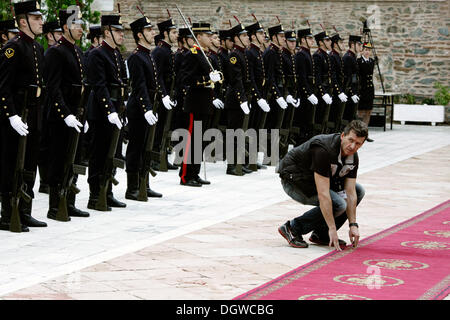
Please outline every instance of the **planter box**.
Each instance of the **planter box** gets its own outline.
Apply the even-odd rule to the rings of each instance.
[[[400,121],[403,126],[405,121],[418,122],[430,122],[434,127],[437,123],[441,123],[445,121],[445,110],[444,106],[438,105],[422,105],[400,104],[395,104],[394,107],[394,116],[393,114],[394,121]]]

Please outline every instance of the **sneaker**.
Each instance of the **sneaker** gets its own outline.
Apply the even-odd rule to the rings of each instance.
[[[320,237],[314,232],[313,232],[308,240],[318,245],[324,245],[328,246],[330,242],[330,240],[328,236],[324,237]],[[347,245],[345,241],[340,239],[339,240],[339,244],[342,250],[343,249],[347,246],[345,245]]]
[[[290,222],[288,220],[286,223],[278,228],[278,232],[287,240],[290,246],[297,248],[307,248],[308,244],[303,240],[302,236],[297,236],[292,233],[290,226]]]

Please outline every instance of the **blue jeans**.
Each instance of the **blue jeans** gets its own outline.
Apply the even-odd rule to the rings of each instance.
[[[311,197],[307,197],[300,189],[288,181],[281,179],[282,186],[286,193],[293,199],[300,203],[307,205],[312,205],[316,206],[302,215],[291,220],[290,224],[292,232],[296,235],[302,235],[313,231],[321,238],[328,238],[328,227],[321,211],[317,194]],[[347,203],[337,192],[330,190],[330,194],[334,218],[337,230],[344,224],[347,219],[346,211]],[[356,183],[357,205],[358,205],[365,195],[365,190],[360,184]]]

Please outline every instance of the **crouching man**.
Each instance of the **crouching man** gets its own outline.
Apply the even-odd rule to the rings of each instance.
[[[356,249],[359,239],[359,230],[356,221],[356,208],[364,196],[365,192],[363,187],[356,182],[359,163],[357,151],[364,143],[368,136],[368,127],[363,121],[355,120],[346,126],[343,133],[317,135],[289,152],[280,162],[277,168],[284,190],[291,198],[305,205],[314,205],[315,207],[300,216],[288,221],[278,228],[279,233],[285,238],[292,247],[301,248],[309,247],[301,236],[313,231],[309,240],[316,244],[333,246],[339,251],[346,246],[345,241],[338,239],[337,231],[348,219],[350,228],[349,235],[351,243]]]

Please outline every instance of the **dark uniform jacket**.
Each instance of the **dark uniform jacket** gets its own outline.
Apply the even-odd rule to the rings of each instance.
[[[229,69],[229,86],[227,94],[227,100],[226,107],[231,109],[235,109],[239,108],[242,103],[246,102],[251,103],[248,101],[251,91],[251,87],[250,72],[249,65],[247,57],[245,53],[245,49],[239,46],[235,45],[229,56],[228,71]]]
[[[246,54],[249,66],[249,73],[251,84],[253,97],[257,100],[261,99],[265,99],[266,96],[264,87],[266,82],[266,75],[263,57],[263,53],[259,47],[252,43],[249,49],[246,50]]]
[[[327,52],[319,48],[313,55],[315,70],[314,76],[316,84],[318,88],[318,92],[320,96],[319,98],[326,94],[332,96],[333,90],[332,84],[333,84],[331,65],[330,57]]]
[[[175,73],[176,89],[175,87],[176,93],[176,99],[178,104],[176,105],[182,107],[183,104],[186,97],[187,92],[186,91],[186,87],[181,81],[181,69],[182,63],[185,58],[185,56],[189,51],[189,49],[182,47],[182,48],[177,50],[175,54],[174,61],[175,69],[176,75]]]
[[[315,68],[314,61],[311,56],[310,49],[303,47],[301,47],[300,51],[296,54],[295,58],[297,70],[298,85],[300,96],[304,99],[315,93],[315,81],[314,74]]]
[[[100,46],[92,50],[89,56],[89,62],[87,76],[91,91],[88,104],[88,120],[105,120],[108,115],[114,112],[121,114],[124,110],[119,110],[123,102],[123,95],[125,92],[125,85],[123,82],[124,73],[127,74],[123,69],[124,65],[123,60],[119,52],[111,47],[104,41]]]
[[[361,95],[359,105],[359,109],[372,109],[373,105],[374,94],[373,75],[375,63],[375,60],[371,58],[367,61],[362,57],[357,59],[359,72],[360,86],[360,93]]]
[[[163,40],[161,40],[156,48],[152,51],[152,55],[158,70],[159,83],[161,84],[161,89],[163,97],[170,94],[172,100],[175,100],[175,92],[171,92],[172,84],[175,91],[174,81],[176,77],[175,60],[175,54],[172,52],[171,47],[168,43]]]
[[[188,89],[185,103],[183,107],[185,112],[189,113],[204,114],[209,115],[213,113],[213,106],[212,102],[214,98],[212,81],[210,79],[209,74],[211,71],[208,63],[198,47],[194,46],[189,52],[187,52],[182,63],[181,72],[181,81]]]
[[[208,58],[210,61],[214,69],[223,73],[223,68],[222,61],[217,53],[211,50],[210,49],[207,53]],[[223,93],[223,83],[217,82],[214,86],[214,94],[213,99],[219,98],[222,102],[224,100]]]
[[[0,52],[0,113],[2,121],[7,121],[8,117],[21,114],[23,107],[25,90],[28,90],[28,95],[27,104],[29,109],[39,109],[39,100],[37,96],[38,94],[41,98],[43,83],[44,55],[44,51],[41,45],[25,34],[21,32],[4,46]],[[38,114],[39,110],[30,110],[30,113],[34,113]]]
[[[283,48],[283,67],[285,78],[285,96],[292,95],[295,99],[297,96],[297,74],[295,60],[295,55],[291,53],[287,48]]]
[[[283,71],[283,59],[282,50],[275,45],[271,43],[264,53],[264,62],[267,74],[268,99],[277,99],[284,96],[284,83],[285,81]]]
[[[345,92],[344,83],[344,71],[343,67],[344,67],[342,58],[338,52],[333,49],[331,53],[330,54],[330,58],[332,67],[332,71],[334,76],[334,89],[335,87],[334,93],[338,95],[341,93]]]
[[[153,106],[155,101],[156,95],[159,91],[161,87],[157,80],[158,78],[155,63],[152,58],[150,50],[140,45],[139,45],[128,58],[127,62],[130,74],[130,83],[131,93],[127,103],[127,117],[132,119],[142,118],[146,112],[153,110]]]
[[[349,98],[354,95],[359,95],[359,73],[357,59],[355,54],[349,50],[343,57],[344,69],[344,83],[347,95]]]
[[[48,121],[58,121],[62,120],[71,114],[77,115],[78,111],[78,107],[85,107],[80,105],[81,94],[84,88],[82,84],[85,72],[84,67],[84,57],[80,48],[72,44],[63,37],[61,37],[57,44],[51,47],[46,51],[45,58],[46,66],[44,76],[47,84],[48,104]]]

